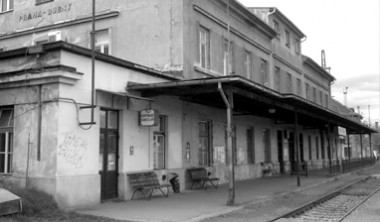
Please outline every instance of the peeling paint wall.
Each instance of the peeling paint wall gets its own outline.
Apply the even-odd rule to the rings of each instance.
[[[120,15],[96,21],[96,30],[108,29],[111,38],[110,47],[111,54],[118,57],[164,71],[173,71],[182,73],[183,65],[183,43],[182,39],[183,31],[182,1],[174,0],[109,0],[96,2],[96,12],[105,15],[113,11],[118,11]],[[90,48],[91,20],[80,22],[85,18],[90,18],[92,11],[92,0],[71,0],[53,1],[35,6],[35,1],[14,0],[14,11],[0,14],[0,48],[7,50],[18,48],[22,46],[30,46],[38,41],[47,40],[49,34],[59,32],[62,40],[85,47]],[[72,25],[66,26],[62,24],[79,21]],[[11,38],[6,38],[7,34],[16,35]],[[18,35],[22,32],[29,33],[25,35]],[[35,28],[36,32],[29,32]],[[50,30],[43,30],[50,27]]]

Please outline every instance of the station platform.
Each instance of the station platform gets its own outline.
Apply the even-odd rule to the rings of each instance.
[[[77,211],[78,213],[111,218],[126,221],[151,222],[155,221],[160,222],[166,221],[179,222],[191,222],[200,221],[242,209],[246,206],[272,201],[272,205],[274,209],[284,207],[282,206],[276,206],[276,198],[292,193],[303,192],[316,192],[323,193],[324,191],[328,192],[336,188],[341,187],[366,176],[380,173],[380,163],[351,173],[343,174],[334,177],[318,176],[301,177],[301,186],[297,186],[297,176],[284,175],[235,182],[235,206],[226,206],[228,195],[228,184],[221,184],[218,189],[209,186],[207,190],[202,189],[196,190],[186,190],[179,193],[170,193],[168,198],[161,195],[153,196],[151,200],[141,199],[122,201],[110,201],[99,205],[90,209],[82,209]]]

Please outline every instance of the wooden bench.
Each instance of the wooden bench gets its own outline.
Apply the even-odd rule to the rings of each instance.
[[[306,177],[308,177],[308,166],[307,162],[301,162],[300,167],[300,175],[302,175]],[[297,175],[297,162],[294,162],[295,166],[295,169],[292,169],[291,172],[291,176],[293,175]]]
[[[134,173],[128,174],[129,179],[131,186],[134,191],[131,200],[134,196],[137,191],[138,191],[145,197],[146,197],[149,201],[154,191],[155,190],[160,190],[162,194],[166,197],[170,196],[169,195],[169,190],[170,184],[160,184],[158,180],[157,176],[155,172],[141,172],[139,173]],[[166,194],[163,189],[163,188],[166,188]]]
[[[209,177],[209,176],[205,168],[193,168],[186,170],[189,172],[189,176],[191,180],[192,184],[191,185],[191,189],[192,189],[194,184],[196,183],[200,184],[201,188],[203,188],[207,189],[207,183],[209,183],[216,189],[218,188],[218,184],[219,178],[213,177]]]
[[[260,162],[261,168],[262,168],[262,172],[263,176],[268,176],[275,172],[276,172],[275,168],[272,163],[268,163]]]

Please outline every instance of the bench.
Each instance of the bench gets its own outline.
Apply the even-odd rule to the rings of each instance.
[[[276,170],[272,163],[268,163],[260,162],[261,167],[263,176],[271,175],[271,174],[276,172]]]
[[[307,162],[301,162],[300,165],[300,175],[302,175],[306,177],[308,177],[308,166]],[[297,163],[295,160],[294,165],[294,169],[291,170],[291,176],[293,175],[297,175]]]
[[[189,176],[191,180],[192,184],[191,185],[191,189],[192,189],[194,184],[198,183],[199,184],[201,188],[207,189],[207,183],[209,183],[216,189],[218,188],[218,184],[219,178],[214,177],[210,177],[207,172],[205,168],[192,168],[187,170],[189,172]]]
[[[162,194],[166,197],[170,196],[169,195],[169,190],[170,184],[160,184],[158,180],[157,176],[155,172],[141,172],[137,173],[134,173],[128,174],[129,179],[130,183],[131,186],[134,191],[131,200],[134,196],[137,191],[138,191],[145,197],[146,197],[149,201],[154,191],[155,190],[160,190]],[[166,188],[166,194],[163,189],[163,188]]]

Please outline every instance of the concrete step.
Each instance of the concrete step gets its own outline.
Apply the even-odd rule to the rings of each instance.
[[[22,211],[22,207],[21,198],[15,195],[7,190],[3,189],[0,188],[0,216],[11,214],[18,213]]]

